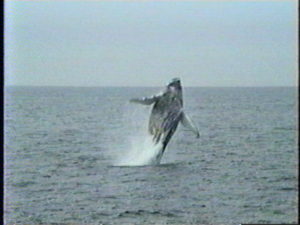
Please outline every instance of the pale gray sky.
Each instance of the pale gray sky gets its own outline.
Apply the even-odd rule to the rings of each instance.
[[[66,1],[5,1],[5,85],[98,86],[161,86],[174,77],[181,77],[184,86],[294,86],[297,81],[297,1],[260,1],[239,2],[235,1],[207,2],[136,2]]]

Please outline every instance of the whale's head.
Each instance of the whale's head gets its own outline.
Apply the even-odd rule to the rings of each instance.
[[[166,88],[166,92],[171,96],[173,96],[180,100],[182,103],[182,88],[180,80],[180,78],[174,78],[167,84]]]
[[[167,85],[168,92],[169,91],[174,92],[181,92],[182,90],[180,79],[181,78],[173,78]]]

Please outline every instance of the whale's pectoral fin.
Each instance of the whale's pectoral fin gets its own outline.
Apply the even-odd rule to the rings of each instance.
[[[183,112],[182,113],[181,124],[185,127],[193,132],[196,136],[198,139],[200,136],[200,134],[198,129],[191,119]]]
[[[141,98],[136,98],[130,99],[130,102],[135,103],[137,103],[145,105],[150,105],[157,101],[161,96],[160,95],[156,95],[148,98],[147,97]]]

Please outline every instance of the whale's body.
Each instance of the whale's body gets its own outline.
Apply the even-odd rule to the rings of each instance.
[[[153,104],[153,106],[150,117],[149,121],[148,130],[150,134],[155,145],[159,145],[160,147],[151,161],[150,163],[159,164],[162,156],[171,138],[175,132],[180,121],[183,125],[191,130],[199,137],[199,132],[197,128],[183,111],[182,87],[178,78],[174,78],[167,86],[165,90],[161,93],[157,95],[153,96],[149,98],[131,99],[131,102],[140,103],[140,104],[149,105]]]

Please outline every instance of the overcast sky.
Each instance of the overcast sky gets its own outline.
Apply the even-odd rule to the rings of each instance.
[[[5,85],[98,86],[161,86],[174,77],[180,77],[184,86],[292,86],[297,84],[297,6],[296,1],[223,2],[135,2],[57,1],[50,2],[34,1],[6,1],[5,8]]]

